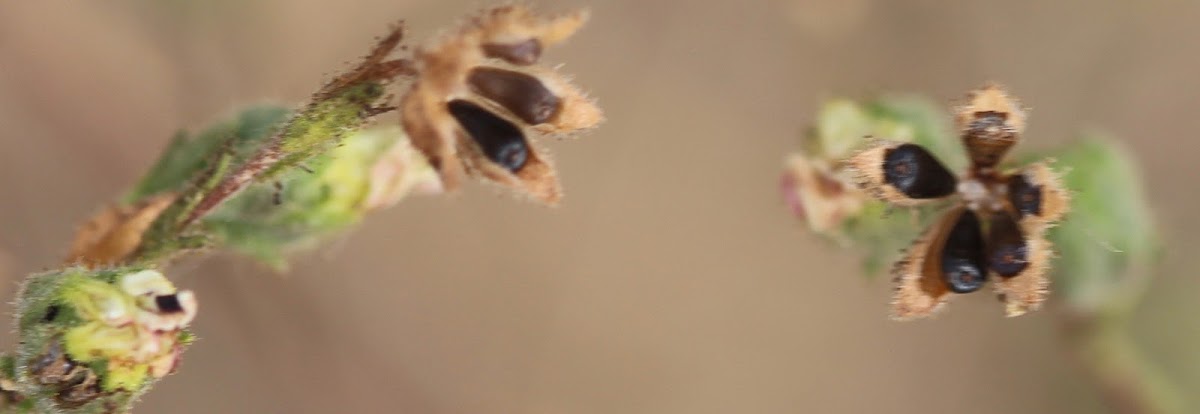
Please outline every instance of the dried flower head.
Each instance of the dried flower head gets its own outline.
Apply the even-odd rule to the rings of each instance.
[[[843,175],[837,173],[822,159],[811,157],[806,154],[794,154],[788,157],[780,183],[783,196],[787,205],[798,218],[806,221],[812,231],[822,234],[837,234],[843,222],[859,213],[864,207],[865,198],[860,190]]]
[[[1048,293],[1047,269],[1053,252],[1045,230],[1062,218],[1069,208],[1069,195],[1062,186],[1059,176],[1043,162],[1010,171],[1000,171],[998,167],[1009,149],[1018,142],[1026,122],[1025,110],[999,86],[988,85],[971,94],[967,103],[957,109],[955,120],[971,162],[964,176],[956,177],[928,150],[917,144],[886,140],[872,140],[867,147],[846,160],[859,185],[875,197],[895,206],[915,206],[938,201],[953,201],[954,205],[930,228],[914,241],[891,271],[896,284],[893,312],[895,318],[904,320],[928,316],[943,306],[952,293],[968,293],[980,289],[988,279],[993,280],[1007,316],[1017,316],[1039,307]]]
[[[554,17],[540,17],[523,6],[511,5],[488,10],[470,20],[459,29],[415,52],[416,80],[401,101],[402,123],[416,148],[422,152],[440,175],[446,190],[456,190],[465,174],[478,176],[523,193],[546,204],[555,205],[562,196],[554,168],[546,153],[538,148],[531,138],[535,136],[562,136],[597,126],[603,119],[600,109],[564,76],[552,69],[536,65],[544,49],[564,41],[585,23],[588,13],[581,11]]]

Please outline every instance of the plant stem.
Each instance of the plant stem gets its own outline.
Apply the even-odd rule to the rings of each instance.
[[[1109,308],[1086,312],[1062,311],[1060,321],[1064,340],[1071,355],[1097,387],[1106,404],[1114,413],[1127,414],[1168,414],[1185,413],[1186,403],[1176,386],[1144,355],[1129,333],[1129,311],[1134,307],[1126,306],[1118,299]]]

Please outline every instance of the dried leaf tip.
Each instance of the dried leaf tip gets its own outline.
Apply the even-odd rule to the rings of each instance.
[[[153,196],[129,206],[111,206],[96,214],[77,230],[65,263],[70,264],[77,264],[92,268],[109,265],[123,264],[141,245],[144,233],[151,225],[175,200],[176,194],[163,194],[157,196]]]
[[[375,46],[365,55],[357,66],[337,76],[322,87],[313,97],[313,103],[328,100],[349,87],[366,82],[389,82],[400,76],[413,74],[415,70],[411,61],[406,59],[384,60],[398,48],[403,38],[405,26],[403,21],[398,21],[391,26],[387,35],[379,39]]]
[[[446,190],[456,190],[466,175],[478,177],[516,191],[548,205],[555,205],[562,196],[555,169],[547,154],[533,143],[533,137],[563,136],[594,127],[604,119],[600,109],[564,76],[553,69],[538,65],[544,48],[561,43],[581,27],[587,20],[587,11],[579,11],[552,17],[541,17],[525,6],[510,5],[486,10],[468,21],[460,28],[417,50],[414,57],[416,80],[401,100],[401,121],[414,146],[424,154],[441,178]]]

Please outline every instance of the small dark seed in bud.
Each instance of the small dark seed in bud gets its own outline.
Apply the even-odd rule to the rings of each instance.
[[[466,132],[480,147],[487,158],[512,172],[520,170],[527,162],[529,149],[522,131],[514,124],[470,102],[462,100],[453,100],[447,104],[448,110],[460,124]]]
[[[988,260],[990,269],[1003,277],[1012,277],[1018,275],[1028,267],[1028,246],[1015,219],[1009,215],[1002,212],[993,215],[990,221],[988,240]]]
[[[561,106],[561,100],[556,96],[536,77],[520,72],[488,67],[477,67],[470,72],[468,82],[475,92],[499,104],[530,125],[538,125],[549,121],[557,115]]]
[[[995,167],[1007,152],[1016,142],[1016,133],[1008,123],[1008,114],[994,111],[983,111],[974,113],[974,118],[967,126],[963,134],[963,139],[975,168]]]
[[[931,154],[923,148],[914,144],[903,144],[887,151],[882,167],[885,182],[895,187],[901,192],[910,197],[918,199],[937,198],[952,194],[956,189],[956,177],[947,169]]]
[[[1007,114],[993,111],[982,111],[975,114],[974,119],[968,125],[967,135],[985,138],[1002,138],[1012,133],[1007,126]]]
[[[1019,213],[1023,217],[1032,215],[1037,217],[1041,212],[1041,186],[1032,185],[1023,175],[1018,174],[1011,177],[1009,181],[1009,194],[1010,202]]]
[[[530,39],[523,42],[512,44],[507,44],[489,43],[482,46],[483,51],[487,57],[501,59],[515,65],[527,66],[537,62],[542,52],[542,46],[537,39]]]
[[[984,243],[980,223],[975,213],[969,210],[965,210],[950,231],[941,252],[941,269],[943,277],[951,291],[958,293],[968,293],[980,289],[986,280],[985,276]]]
[[[52,305],[48,306],[45,314],[43,317],[43,322],[48,323],[54,321],[58,315],[61,309],[59,305]]]
[[[177,295],[173,294],[168,295],[160,295],[155,297],[155,303],[161,313],[177,313],[185,311],[178,299]]]

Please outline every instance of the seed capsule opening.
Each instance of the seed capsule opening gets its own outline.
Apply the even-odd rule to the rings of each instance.
[[[487,57],[500,59],[515,65],[525,66],[535,64],[539,59],[543,49],[540,40],[533,38],[522,42],[511,44],[489,43],[482,45],[482,50]]]
[[[529,148],[523,133],[516,125],[471,102],[463,100],[452,100],[447,105],[447,109],[463,128],[467,135],[477,143],[487,158],[511,172],[515,172],[521,169],[527,162]]]
[[[988,264],[990,269],[1002,277],[1012,277],[1018,275],[1029,266],[1027,243],[1015,219],[1006,213],[994,214],[990,221],[988,240]]]
[[[974,117],[967,125],[963,137],[975,167],[993,167],[1001,161],[1007,152],[1016,142],[1016,131],[1009,122],[1007,113],[991,111],[981,111],[975,113]]]
[[[923,148],[914,144],[902,144],[887,151],[884,157],[883,165],[885,182],[895,187],[901,192],[910,197],[918,199],[938,198],[949,195],[955,191],[956,185],[956,179],[953,174],[936,159],[933,155]]]
[[[553,94],[538,78],[521,72],[489,67],[477,67],[470,72],[468,82],[475,92],[499,104],[530,125],[536,125],[548,122],[558,114],[561,108],[561,99]]]
[[[950,290],[956,293],[967,293],[975,291],[982,287],[986,280],[985,273],[984,240],[979,220],[975,213],[965,209],[948,234],[941,253],[941,270],[943,278]]]
[[[54,321],[60,313],[61,309],[60,305],[51,305],[47,307],[47,308],[42,320],[45,323],[49,323]]]
[[[1010,202],[1022,217],[1031,216],[1040,216],[1042,207],[1042,187],[1034,185],[1027,180],[1025,176],[1021,174],[1013,175],[1009,182],[1009,196]]]
[[[1004,113],[993,111],[982,111],[974,113],[974,118],[968,125],[967,130],[967,134],[971,136],[987,138],[1001,138],[1012,134],[1011,128],[1007,124],[1008,115]]]
[[[179,300],[177,295],[173,294],[165,295],[154,296],[155,303],[159,311],[165,313],[176,313],[183,312],[184,310],[183,306]]]

